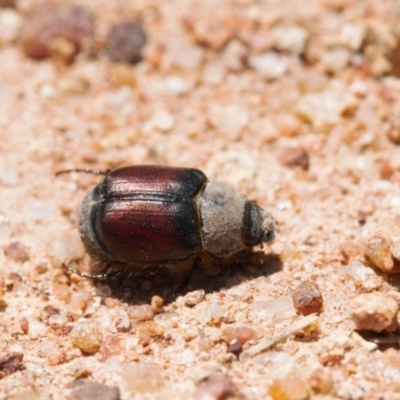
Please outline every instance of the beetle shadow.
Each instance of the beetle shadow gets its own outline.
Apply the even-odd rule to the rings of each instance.
[[[283,267],[278,254],[266,254],[261,251],[250,251],[246,250],[231,257],[223,259],[214,258],[209,256],[204,257],[200,260],[192,260],[192,263],[176,264],[149,269],[133,274],[117,274],[106,279],[100,285],[107,285],[111,291],[111,296],[129,304],[149,304],[153,296],[157,295],[163,299],[165,304],[172,302],[179,296],[183,296],[189,292],[200,289],[209,293],[231,288],[247,281],[263,276],[268,276],[280,271]]]

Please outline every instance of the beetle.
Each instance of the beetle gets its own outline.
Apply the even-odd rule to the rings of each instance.
[[[116,269],[127,270],[131,272],[149,267],[168,265],[200,257],[205,252],[217,257],[227,257],[249,247],[273,240],[275,236],[276,222],[269,213],[261,209],[255,202],[247,200],[243,195],[226,183],[208,180],[205,174],[198,169],[149,165],[125,167],[105,172],[89,170],[67,170],[60,173],[76,171],[103,174],[104,178],[87,194],[82,203],[79,218],[79,229],[81,238],[89,254],[101,264],[116,264]],[[79,274],[91,278],[107,278],[107,273]]]

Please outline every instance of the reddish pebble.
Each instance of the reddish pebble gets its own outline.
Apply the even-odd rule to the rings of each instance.
[[[227,349],[227,352],[230,353],[237,355],[239,355],[242,350],[242,344],[238,342],[236,342],[234,343],[229,345]]]
[[[101,345],[99,352],[101,356],[101,361],[104,361],[111,357],[116,356],[122,353],[122,339],[120,336],[116,335],[107,335],[104,339]]]
[[[16,0],[0,0],[0,7],[3,8],[16,8]]]
[[[26,334],[28,333],[29,329],[29,322],[26,318],[22,317],[19,321],[20,327],[23,333]]]
[[[25,369],[25,367],[22,362],[23,358],[24,357],[22,353],[7,353],[5,354],[0,356],[0,371],[5,375],[9,375],[15,372],[20,371]]]
[[[339,247],[339,249],[346,261],[348,261],[354,258],[358,255],[362,253],[362,247],[353,240],[349,239],[346,239]]]
[[[71,62],[74,58],[82,49],[87,41],[92,41],[94,33],[94,19],[91,13],[81,7],[63,3],[54,3],[50,2],[44,4],[28,17],[22,30],[21,35],[21,41],[23,49],[28,56],[34,59],[44,59],[53,56],[58,56],[67,62]]]
[[[152,307],[152,306],[144,304],[145,305],[129,306],[128,305],[127,312],[129,318],[138,321],[148,321],[153,319],[154,317],[154,311]]]
[[[18,262],[22,263],[28,261],[30,257],[29,256],[28,249],[26,246],[19,242],[13,242],[6,246],[4,250],[6,255],[6,256]]]
[[[61,301],[68,301],[71,295],[70,288],[67,284],[62,283],[60,284],[55,283],[53,287],[53,291],[56,298]]]
[[[226,341],[227,343],[236,342],[242,345],[248,341],[251,340],[258,338],[257,337],[256,331],[251,328],[246,327],[242,326],[228,326],[230,327],[225,328],[222,333],[222,339]]]
[[[106,50],[107,54],[112,61],[134,64],[138,63],[142,57],[142,50],[147,40],[145,32],[141,23],[132,21],[124,21],[114,26],[107,36],[106,41]]]
[[[207,399],[220,400],[224,400],[229,398],[238,394],[237,388],[231,379],[227,376],[220,374],[212,374],[208,378],[201,382],[199,386],[195,392],[193,397],[197,400]]]
[[[66,358],[66,354],[62,348],[58,345],[56,343],[53,343],[49,344],[46,350],[46,359],[48,364],[53,366],[58,365],[59,365],[65,362]]]
[[[279,152],[278,157],[279,162],[284,165],[290,167],[299,167],[304,170],[309,170],[309,157],[307,152],[303,148],[299,147],[285,147]]]
[[[380,176],[381,178],[386,180],[390,180],[393,175],[395,171],[392,166],[388,160],[384,160],[381,162],[380,169]]]
[[[395,144],[396,145],[400,145],[400,131],[399,127],[395,126],[393,126],[389,131],[387,135],[389,140]]]
[[[318,285],[313,282],[302,282],[294,291],[292,295],[293,303],[296,310],[303,315],[308,315],[321,312],[323,308],[323,299],[320,291]]]

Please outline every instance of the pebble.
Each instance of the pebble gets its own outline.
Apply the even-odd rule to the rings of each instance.
[[[127,96],[128,92],[125,88],[129,89],[137,87],[137,82],[135,70],[129,64],[117,63],[113,63],[108,66],[109,68],[110,79],[115,86],[125,90],[120,93],[116,93],[114,98],[111,99],[112,105],[117,108],[117,103],[124,99],[122,98]],[[122,104],[126,107],[126,102]],[[132,93],[128,96],[131,97]]]
[[[1,168],[0,175],[0,181],[2,185],[7,186],[18,186],[20,183],[20,179],[18,173],[18,172],[15,168],[8,166]]]
[[[129,320],[128,316],[125,315],[118,319],[118,320],[116,323],[116,327],[119,332],[129,332],[132,326],[130,321]]]
[[[113,334],[109,335],[107,335],[102,342],[99,351],[100,356],[101,354],[101,361],[105,362],[108,358],[120,355],[123,351],[123,340],[121,336]]]
[[[342,361],[344,359],[344,355],[345,353],[343,348],[335,348],[325,353],[321,354],[319,358],[319,362],[324,366],[332,366],[339,365]]]
[[[169,43],[165,57],[166,57],[171,68],[175,67],[182,70],[191,71],[199,70],[204,58],[204,52],[202,48],[193,45],[188,43],[183,40],[176,40]]]
[[[301,127],[301,123],[297,117],[290,113],[286,112],[281,112],[274,116],[272,121],[274,125],[279,132],[280,135],[290,137],[296,136],[300,131]]]
[[[345,46],[349,49],[354,52],[359,51],[363,43],[365,37],[366,31],[365,27],[363,25],[351,23],[345,23],[341,28],[339,35],[338,43],[339,43]]]
[[[174,126],[175,122],[175,120],[171,113],[165,110],[161,110],[156,113],[150,120],[146,122],[145,127],[146,131],[153,128],[165,133],[166,132],[170,131]]]
[[[199,290],[198,290],[187,293],[185,297],[184,298],[184,304],[189,307],[192,307],[196,305],[202,301],[204,299],[205,295],[205,291],[201,289]]]
[[[119,62],[123,62],[131,64],[136,64],[142,59],[142,51],[147,41],[147,36],[142,24],[137,21],[122,21],[113,27],[106,37],[105,49],[108,56],[112,61]]]
[[[69,336],[74,346],[77,347],[86,353],[93,354],[97,352],[100,348],[101,344],[103,340],[103,336],[100,325],[96,322],[92,321],[85,321],[79,323],[74,327]]]
[[[242,344],[238,342],[234,342],[234,343],[228,345],[227,349],[227,353],[231,353],[237,356],[241,353],[243,348]]]
[[[390,141],[396,145],[400,145],[400,129],[398,126],[394,125],[395,126],[391,126],[389,132],[388,130],[387,136]]]
[[[249,115],[247,111],[241,107],[235,104],[232,104],[228,106],[220,109],[216,109],[212,118],[212,122],[216,127],[224,136],[225,138],[233,141],[238,140],[241,136],[243,131],[249,123],[250,119]]]
[[[60,3],[46,2],[32,13],[27,19],[22,27],[21,36],[21,44],[27,56],[36,59],[44,59],[52,56],[56,56],[67,62],[71,62],[80,51],[86,46],[88,41],[92,41],[94,34],[94,19],[93,15],[82,7],[64,3]]]
[[[210,306],[208,304],[202,303],[196,308],[196,312],[195,317],[198,322],[204,325],[209,323],[212,319],[211,310]]]
[[[309,398],[307,383],[300,378],[295,374],[290,374],[284,378],[274,380],[269,388],[268,392],[273,400],[305,400]]]
[[[24,356],[22,353],[10,352],[9,353],[3,354],[0,357],[0,373],[4,375],[9,375],[18,371],[22,371],[26,368],[22,362]]]
[[[48,325],[53,329],[58,329],[63,327],[67,325],[68,321],[68,320],[65,316],[58,314],[52,314],[48,319]]]
[[[315,130],[325,132],[329,131],[332,127],[341,123],[344,114],[353,110],[357,107],[357,102],[354,96],[343,91],[333,90],[319,93],[306,94],[302,97],[297,106],[296,111],[298,115],[308,122],[310,122]]]
[[[214,322],[219,321],[224,317],[224,313],[220,306],[219,306],[217,302],[213,301],[212,303],[211,301],[209,308],[210,306],[211,317]]]
[[[251,304],[251,314],[253,318],[261,318],[265,320],[270,320],[277,317],[281,320],[288,319],[296,315],[296,309],[294,308],[293,301],[292,297],[288,296],[282,296],[277,298],[266,301],[256,301]]]
[[[229,326],[223,330],[221,335],[221,339],[227,342],[228,344],[234,342],[238,343],[242,345],[248,341],[253,340],[257,338],[257,334],[255,330],[251,328],[243,326]]]
[[[322,295],[317,284],[316,283],[307,281],[302,283],[294,290],[292,294],[293,304],[296,310],[303,315],[308,315],[321,312],[323,308],[323,300]]]
[[[72,295],[69,302],[69,307],[71,311],[78,314],[83,314],[81,313],[85,312],[89,305],[89,303],[91,299],[91,295],[87,292],[77,292]]]
[[[172,94],[177,95],[181,95],[187,93],[190,87],[189,83],[184,79],[178,76],[171,76],[165,80],[165,85],[167,90]]]
[[[348,261],[353,259],[359,255],[363,252],[361,245],[358,240],[354,240],[350,238],[346,238],[340,245],[339,248],[341,253],[345,259],[345,261]]]
[[[390,226],[386,226],[378,229],[368,235],[364,240],[364,251],[367,258],[378,268],[386,272],[393,273],[400,272],[400,238],[399,229],[391,229]]]
[[[25,245],[20,242],[16,241],[17,242],[12,242],[7,246],[5,246],[4,251],[6,256],[18,262],[23,263],[29,260],[30,258],[29,254],[28,249]]]
[[[225,49],[222,57],[223,63],[226,69],[232,71],[236,72],[240,72],[244,68],[244,64],[247,53],[247,48],[243,44],[243,43],[238,40],[233,40],[228,43]]]
[[[286,57],[278,54],[275,52],[270,51],[260,55],[256,55],[250,56],[248,61],[250,66],[265,79],[270,80],[276,79],[282,77],[286,72],[288,68],[288,62]]]
[[[207,63],[205,67],[202,76],[202,82],[208,85],[218,85],[222,83],[224,81],[226,73],[224,66],[222,63],[216,61],[208,63]]]
[[[19,325],[23,333],[26,334],[29,332],[29,322],[26,318],[22,317],[19,321]]]
[[[44,237],[44,241],[46,246],[48,256],[50,259],[54,267],[59,267],[68,260],[77,260],[82,258],[85,254],[85,249],[76,230],[72,229],[58,229],[56,232],[49,230]]]
[[[301,27],[292,25],[293,26],[285,26],[287,27],[278,26],[271,30],[271,34],[273,38],[274,44],[278,50],[285,51],[298,55],[303,54],[306,44],[309,35],[307,30]]]
[[[141,343],[146,344],[153,338],[157,338],[162,337],[165,331],[165,329],[160,325],[154,321],[144,321],[140,326],[138,332],[138,336],[141,342]]]
[[[128,317],[133,320],[140,321],[148,321],[153,320],[155,314],[154,310],[151,305],[144,304],[142,305],[136,305],[128,306],[126,312],[127,310]]]
[[[381,179],[390,180],[394,174],[395,173],[395,169],[392,166],[389,160],[382,160],[379,170]]]
[[[16,0],[0,0],[0,7],[3,8],[16,8]]]
[[[15,42],[18,38],[20,33],[23,22],[22,16],[14,10],[10,9],[0,10],[0,46],[8,44]]]
[[[348,265],[343,267],[343,271],[346,275],[352,279],[357,287],[362,287],[370,291],[373,290],[377,290],[381,288],[383,284],[383,280],[382,277],[378,276],[373,269],[368,267],[358,260],[352,260]]]
[[[130,86],[128,85],[122,85],[124,86],[118,88],[113,94],[110,100],[110,102],[114,107],[118,109],[128,103],[132,101],[132,90]],[[113,75],[113,80],[115,76],[116,75]],[[113,71],[114,73],[114,68]]]
[[[299,167],[305,171],[309,169],[309,156],[306,150],[301,147],[297,146],[286,146],[281,148],[278,154],[278,159],[281,164],[290,167]]]
[[[75,389],[72,392],[70,398],[72,400],[120,400],[120,393],[118,387],[113,386],[109,386],[95,382],[86,380],[78,380],[73,383]]]
[[[151,306],[154,312],[156,313],[160,313],[164,311],[164,306],[163,308],[164,303],[164,299],[157,295],[154,295],[151,300]]]
[[[53,342],[49,341],[46,345],[44,351],[47,363],[52,366],[63,364],[66,360],[66,354],[64,350],[57,344]]]
[[[124,374],[123,374],[127,390],[132,394],[141,393],[148,393],[155,392],[161,388],[164,384],[164,380],[161,374],[156,365],[148,363],[142,362],[134,363],[129,365],[124,368]]]
[[[32,317],[27,317],[27,319],[29,323],[29,327],[28,334],[29,338],[33,340],[37,339],[46,335],[47,329],[45,324],[36,320]]]
[[[351,57],[351,52],[345,48],[339,47],[327,51],[321,56],[321,61],[325,68],[327,72],[333,73],[337,73],[346,68],[350,61]]]
[[[399,307],[396,301],[392,298],[384,293],[378,292],[372,292],[370,293],[360,294],[353,299],[350,304],[350,307],[352,318],[356,325],[357,329],[362,330],[370,330],[378,332],[385,331],[392,331],[396,330],[398,325],[397,318]]]
[[[238,390],[231,378],[225,375],[221,374],[212,374],[200,383],[193,396],[197,400],[224,400],[235,396],[238,394]]]
[[[254,178],[259,168],[254,156],[250,152],[234,150],[219,151],[210,159],[205,168],[209,176],[217,180],[222,179],[240,191],[245,193],[253,189],[254,189]]]
[[[330,375],[325,370],[321,369],[318,369],[313,372],[309,378],[309,384],[312,389],[315,393],[322,394],[327,394],[332,393],[334,388],[334,384],[332,379]]]

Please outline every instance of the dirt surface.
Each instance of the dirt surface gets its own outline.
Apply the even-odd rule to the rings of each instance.
[[[398,321],[399,279],[394,273],[400,266],[400,175],[400,28],[400,2],[392,0],[311,0],[304,2],[292,0],[155,0],[117,1],[82,0],[78,4],[93,15],[83,17],[85,27],[70,25],[68,34],[53,27],[38,52],[30,54],[36,34],[26,39],[29,16],[40,7],[40,0],[0,1],[0,179],[0,399],[272,399],[276,400],[327,399],[400,399],[400,362]],[[91,264],[78,237],[77,218],[81,199],[100,178],[76,173],[54,178],[57,171],[70,168],[113,169],[122,165],[157,164],[200,168],[212,179],[231,184],[273,215],[279,224],[275,242],[223,261],[205,260],[182,290],[161,273],[97,283],[63,271],[62,263],[68,260],[83,271]],[[126,32],[135,32],[135,42],[121,47],[122,56],[106,47],[123,39]],[[352,302],[357,296],[377,292],[372,312],[364,301]],[[106,39],[113,26],[128,19],[137,22],[123,26],[114,40]],[[28,57],[40,53],[42,60]]]

